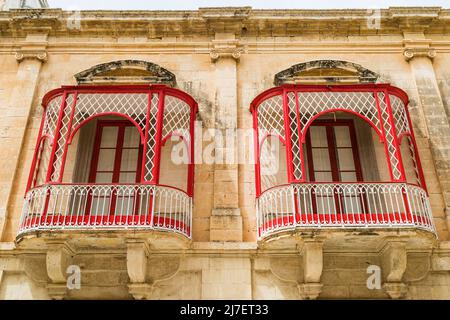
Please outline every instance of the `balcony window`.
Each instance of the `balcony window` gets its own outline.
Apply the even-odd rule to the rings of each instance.
[[[407,108],[408,97],[403,91],[390,85],[376,84],[327,86],[319,85],[285,85],[268,90],[256,97],[251,106],[255,131],[257,136],[255,150],[257,162],[255,166],[257,202],[258,236],[263,238],[281,231],[299,228],[417,228],[434,232],[428,197],[412,128]]]
[[[111,229],[112,230],[133,229],[172,231],[191,237],[191,227],[194,167],[193,160],[193,125],[198,106],[188,94],[163,85],[130,85],[126,86],[85,86],[65,87],[49,92],[43,99],[44,113],[28,184],[19,236],[36,231]],[[174,151],[181,150],[181,156],[173,156]]]

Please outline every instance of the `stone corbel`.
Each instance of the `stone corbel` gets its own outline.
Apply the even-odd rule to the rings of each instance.
[[[381,258],[383,279],[384,281],[383,288],[392,299],[399,299],[404,297],[407,292],[407,287],[403,280],[403,276],[407,267],[407,260],[406,241],[398,240],[388,240],[381,251]]]
[[[127,269],[128,275],[130,279],[130,284],[128,285],[130,294],[137,300],[148,299],[150,296],[152,290],[153,284],[147,282],[147,266],[148,258],[150,254],[149,246],[145,240],[133,239],[128,239],[127,242]]]
[[[45,50],[19,50],[15,53],[15,57],[16,59],[19,63],[27,59],[36,59],[42,62],[48,61],[47,60],[47,51]]]
[[[53,241],[48,243],[48,248],[46,258],[46,264],[47,274],[51,282],[47,285],[48,292],[52,299],[59,300],[63,299],[66,296],[68,288],[67,285],[67,268],[71,263],[72,259],[75,254],[74,250],[72,249],[66,241]]]
[[[238,61],[243,53],[245,53],[244,46],[240,45],[238,40],[213,40],[213,48],[210,52],[211,61],[215,62],[221,58],[232,58]]]
[[[303,283],[298,284],[299,293],[303,299],[317,299],[320,294],[322,290],[322,284],[320,283],[323,267],[323,239],[314,239],[305,239],[301,252],[303,263],[304,277]]]

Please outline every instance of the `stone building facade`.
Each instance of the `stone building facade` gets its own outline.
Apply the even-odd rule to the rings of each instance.
[[[396,7],[379,10],[257,10],[245,6],[181,11],[63,11],[59,9],[14,9],[0,12],[0,299],[332,299],[337,298],[450,299],[450,10],[437,7],[410,8]],[[266,142],[279,147],[276,159],[262,159]],[[173,163],[173,154],[187,153],[188,163]],[[275,173],[265,173],[267,163],[279,166]]]

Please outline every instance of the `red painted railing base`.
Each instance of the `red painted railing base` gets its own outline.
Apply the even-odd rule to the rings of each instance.
[[[84,226],[88,229],[95,227],[99,228],[118,227],[126,228],[127,226],[142,227],[151,226],[151,217],[149,216],[129,215],[119,216],[90,216],[92,215],[78,216],[50,215],[44,218],[38,217],[27,218],[27,219],[23,221],[22,227],[25,228],[29,225],[33,225],[35,229],[45,229],[51,227],[67,227],[68,230],[71,226],[75,226],[79,229]],[[153,219],[153,226],[170,228],[190,234],[190,228],[186,227],[185,223],[177,219],[154,216]]]
[[[329,226],[331,225],[351,227],[351,225],[367,225],[370,227],[371,225],[379,227],[391,224],[404,226],[405,224],[409,224],[413,225],[425,223],[431,223],[426,218],[419,216],[413,216],[409,214],[394,212],[396,213],[381,213],[367,214],[363,213],[337,214],[333,215],[327,214],[311,214],[295,215],[295,222],[294,220],[293,215],[275,218],[267,221],[259,228],[260,235],[261,232],[275,228],[289,227],[295,225],[298,227],[322,224]]]

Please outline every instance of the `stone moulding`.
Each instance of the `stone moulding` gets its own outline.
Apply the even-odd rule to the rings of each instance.
[[[296,64],[289,68],[277,73],[274,78],[274,84],[277,86],[286,83],[295,83],[301,73],[317,69],[327,70],[328,69],[340,69],[354,74],[354,78],[360,83],[375,83],[379,78],[378,74],[361,66],[361,65],[355,63],[339,60],[317,60]],[[342,80],[340,76],[328,76],[324,75],[323,78],[330,82],[341,82]]]
[[[174,87],[176,84],[176,78],[174,74],[166,69],[156,64],[141,60],[118,60],[97,65],[76,74],[74,76],[78,84],[105,82],[120,82],[124,80],[129,81],[130,77],[126,77],[116,76],[113,77],[105,75],[109,72],[121,69],[123,70],[132,69],[147,71],[149,74],[133,77],[133,82],[150,83],[165,84]]]

